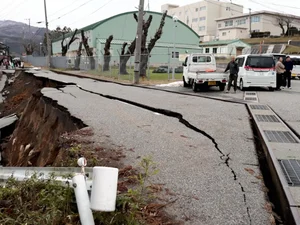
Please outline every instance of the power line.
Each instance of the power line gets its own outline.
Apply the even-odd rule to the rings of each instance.
[[[48,22],[50,23],[56,20],[58,20],[67,15],[68,15],[73,12],[87,4],[95,0],[88,0],[88,1],[84,3],[72,10],[60,16],[56,19],[54,19]]]
[[[22,0],[19,2],[14,2],[17,4],[12,4],[7,6],[9,7],[6,7],[3,9],[1,9],[2,12],[6,10],[5,9],[6,9],[10,7],[8,6],[12,6],[12,9],[11,9],[7,12],[2,15],[1,17],[4,18],[8,15],[11,15],[15,13],[17,8],[18,8],[27,1],[29,0],[24,0],[23,2]]]
[[[51,17],[59,12],[63,11],[65,9],[70,7],[70,4],[68,4],[68,5],[62,8],[54,13],[49,15],[49,17]],[[79,0],[75,0],[71,3],[73,4]]]
[[[97,12],[101,9],[105,7],[107,5],[113,1],[115,0],[109,0],[109,1],[101,6],[91,13],[87,14],[90,15],[91,15]],[[70,26],[76,23],[84,18],[86,18],[87,15],[75,21],[68,25],[69,26]]]

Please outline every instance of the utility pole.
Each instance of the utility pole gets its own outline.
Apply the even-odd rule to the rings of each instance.
[[[252,26],[251,28],[252,23],[251,18],[251,8],[249,8],[249,34],[251,39],[252,34],[251,36],[252,30]]]
[[[31,19],[29,17],[28,19],[24,19],[28,21],[29,25],[29,36],[31,33]]]
[[[141,51],[142,39],[143,29],[143,25],[144,7],[144,0],[140,0],[139,6],[138,21],[137,32],[136,39],[135,58],[134,77],[134,84],[138,84],[139,83],[140,71]]]
[[[47,44],[47,48],[48,54],[46,62],[47,62],[47,65],[50,69],[51,59],[51,45],[49,33],[48,24],[47,13],[46,0],[44,0],[44,4],[45,16],[46,30]]]

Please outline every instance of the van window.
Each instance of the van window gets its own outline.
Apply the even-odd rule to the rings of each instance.
[[[247,58],[246,65],[247,66],[255,68],[271,68],[275,66],[275,62],[273,58],[274,57],[266,56],[250,56]]]
[[[211,62],[211,57],[209,56],[194,56],[192,60],[194,64],[195,63],[202,63]]]
[[[244,63],[245,59],[243,56],[242,58],[238,58],[237,57],[236,62],[240,68],[241,67],[242,67]]]

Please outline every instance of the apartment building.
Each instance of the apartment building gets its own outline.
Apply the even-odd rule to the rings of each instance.
[[[270,35],[275,36],[279,36],[282,34],[282,30],[279,24],[280,21],[284,20],[290,22],[290,26],[293,27],[300,28],[300,17],[294,15],[282,14],[274,12],[266,11],[259,11],[251,13],[251,32],[270,32]],[[228,40],[250,38],[250,17],[248,13],[247,14],[231,16],[224,16],[226,17],[216,19],[217,25],[217,29],[216,36],[218,40]],[[285,31],[287,30],[286,24],[284,25]]]
[[[195,31],[200,37],[200,41],[210,41],[214,40],[216,36],[217,26],[216,18],[225,18],[237,16],[243,16],[243,6],[235,4],[229,2],[225,2],[214,0],[204,0],[191,4],[182,6],[170,4],[166,4],[161,6],[161,11],[163,12],[168,9],[168,15],[173,16],[177,16],[179,20],[183,22]]]

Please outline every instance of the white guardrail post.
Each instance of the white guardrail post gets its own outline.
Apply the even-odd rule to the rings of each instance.
[[[0,184],[5,184],[8,179],[12,177],[18,181],[22,181],[29,178],[33,175],[37,174],[39,179],[45,180],[50,178],[54,173],[55,177],[55,180],[60,182],[64,186],[69,185],[74,188],[75,196],[81,223],[83,225],[95,225],[92,210],[96,211],[109,212],[115,211],[117,194],[118,172],[118,168],[102,167],[86,168],[87,163],[86,159],[82,157],[77,162],[81,168],[63,167],[64,168],[54,167],[0,167]],[[65,177],[69,175],[73,173],[72,180]],[[89,198],[88,190],[91,190],[91,202]]]

